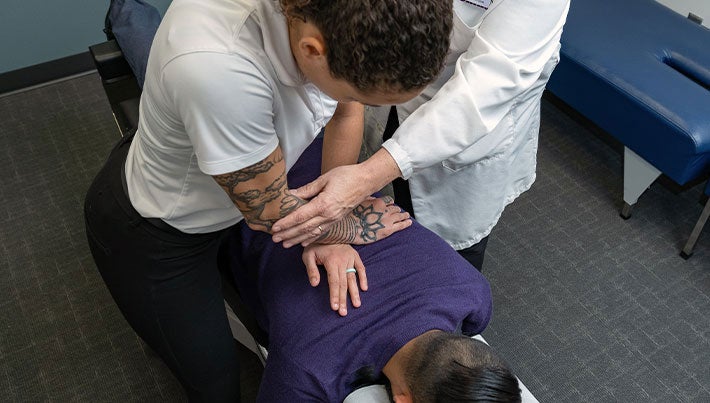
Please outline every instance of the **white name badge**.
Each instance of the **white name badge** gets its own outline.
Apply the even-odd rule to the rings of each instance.
[[[459,0],[462,2],[471,5],[476,6],[485,10],[487,10],[490,6],[492,2],[492,0]]]

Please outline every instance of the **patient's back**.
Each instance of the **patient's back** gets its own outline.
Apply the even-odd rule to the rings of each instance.
[[[488,323],[492,311],[490,289],[486,279],[438,236],[415,222],[411,227],[372,244],[356,247],[367,270],[369,291],[361,293],[362,307],[355,309],[350,307],[345,318],[330,309],[328,288],[325,280],[316,288],[311,287],[301,257],[302,247],[286,249],[271,242],[269,234],[252,232],[243,224],[233,241],[241,244],[242,254],[234,254],[234,269],[238,287],[246,303],[252,307],[261,325],[269,334],[269,354],[260,392],[260,401],[301,400],[342,401],[362,374],[380,375],[383,367],[395,352],[413,338],[431,329],[450,331],[462,330],[466,334],[479,334]],[[318,154],[307,155],[290,174],[299,176],[289,181],[293,188],[302,176],[317,175],[320,164]]]

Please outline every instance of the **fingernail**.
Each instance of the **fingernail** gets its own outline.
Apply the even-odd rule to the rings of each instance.
[[[274,226],[273,228],[272,226],[272,230],[273,232],[277,232],[281,231],[281,227],[279,226]]]
[[[272,238],[275,243],[281,242],[283,240],[281,239],[283,238],[276,236]]]
[[[316,286],[317,284],[317,278],[313,277],[311,277],[310,280],[310,282],[312,286]]]

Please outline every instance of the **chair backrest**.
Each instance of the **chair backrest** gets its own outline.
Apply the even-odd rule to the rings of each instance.
[[[111,0],[105,22],[106,26],[104,30],[109,38],[114,37],[123,52],[125,58],[132,70],[141,89],[144,81],[148,57],[153,39],[161,20],[160,14],[156,8],[142,0]]]

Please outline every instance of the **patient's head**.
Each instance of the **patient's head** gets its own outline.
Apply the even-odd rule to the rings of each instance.
[[[405,376],[414,402],[521,402],[520,389],[516,377],[512,375],[506,363],[485,343],[465,336],[437,331],[425,333],[416,345],[406,365]]]

